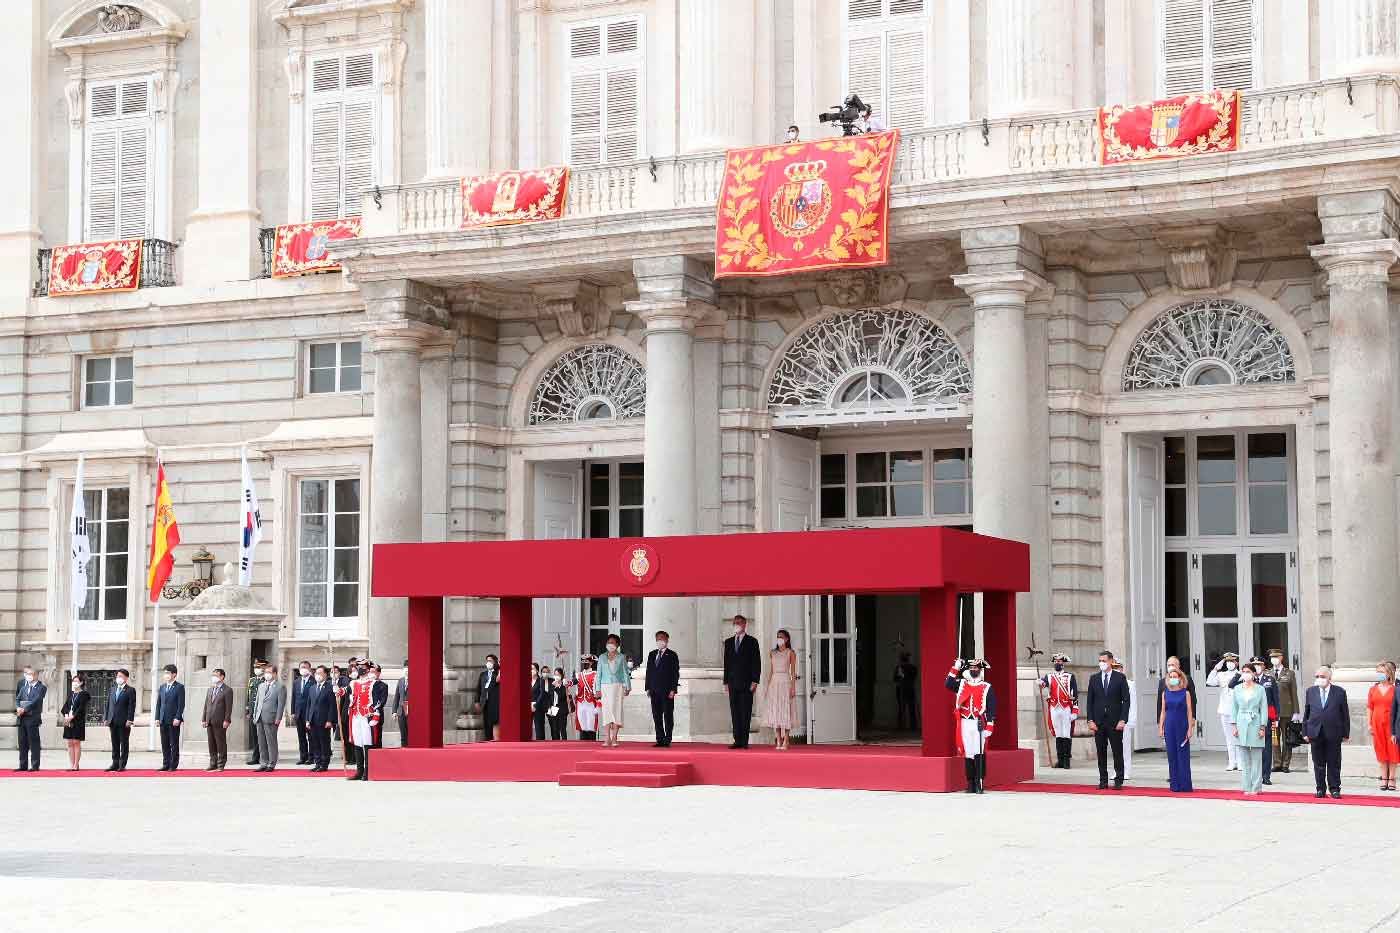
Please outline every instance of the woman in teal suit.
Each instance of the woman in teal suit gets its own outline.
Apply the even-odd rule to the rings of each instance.
[[[1241,674],[1242,682],[1231,691],[1234,722],[1233,731],[1238,740],[1240,756],[1242,760],[1242,788],[1245,795],[1255,795],[1260,792],[1263,778],[1262,769],[1263,752],[1269,729],[1268,706],[1265,688],[1255,682],[1255,671],[1250,667],[1245,667]]]

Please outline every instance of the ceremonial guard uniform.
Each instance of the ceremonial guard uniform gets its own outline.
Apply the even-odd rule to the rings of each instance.
[[[964,661],[960,659],[955,661],[945,681],[946,688],[956,694],[954,712],[957,723],[956,736],[958,753],[964,757],[969,793],[982,793],[985,774],[985,743],[992,733],[996,716],[996,700],[993,688],[983,678],[990,666],[983,660]]]
[[[264,659],[258,659],[254,661],[253,671],[249,677],[247,685],[245,707],[245,719],[247,726],[247,754],[246,763],[250,765],[260,765],[257,737],[253,719],[254,707],[258,690],[263,682],[263,670],[267,663]]]
[[[1041,676],[1042,684],[1047,688],[1049,715],[1054,735],[1057,761],[1053,767],[1069,769],[1072,753],[1072,735],[1073,725],[1079,714],[1078,700],[1079,688],[1074,673],[1062,669],[1071,662],[1066,654],[1056,654],[1051,657],[1055,667],[1054,672]]]
[[[577,674],[574,684],[576,688],[575,705],[576,726],[581,740],[596,740],[596,734],[600,708],[600,697],[596,685],[597,671],[590,668],[597,659],[590,655],[582,659],[584,669]]]
[[[1302,723],[1302,708],[1299,702],[1296,673],[1285,664],[1283,652],[1279,649],[1270,649],[1269,654],[1271,665],[1271,675],[1275,682],[1277,694],[1277,728],[1275,732],[1278,751],[1273,763],[1275,771],[1289,772],[1293,750],[1287,739],[1287,726],[1290,722]]]
[[[367,780],[368,766],[368,749],[378,746],[382,725],[382,703],[376,708],[373,692],[374,682],[365,676],[353,681],[349,694],[349,713],[351,742],[355,747],[356,774],[350,780]]]

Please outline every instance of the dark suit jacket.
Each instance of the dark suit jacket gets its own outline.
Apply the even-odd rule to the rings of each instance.
[[[478,682],[478,701],[481,705],[484,713],[499,715],[500,692],[499,687],[499,671],[487,672],[483,670],[479,675]],[[488,690],[487,684],[488,674],[490,674],[490,685]]]
[[[1393,694],[1391,713],[1391,732],[1393,737],[1400,736],[1400,689],[1396,689]]]
[[[1110,671],[1107,690],[1104,689],[1102,672],[1096,672],[1088,676],[1088,687],[1087,716],[1100,730],[1115,729],[1118,722],[1127,720],[1130,703],[1130,694],[1127,679],[1121,672]]]
[[[561,685],[557,687],[550,686],[545,692],[544,702],[541,708],[547,713],[551,707],[557,707],[556,719],[568,716],[569,706],[567,689]]]
[[[73,714],[75,724],[85,719],[87,707],[90,700],[90,694],[84,689],[70,695],[65,701],[61,710],[61,715]]]
[[[44,699],[46,695],[46,686],[36,678],[32,684],[26,683],[22,678],[16,692],[16,701],[15,708],[25,710],[22,722],[41,724]]]
[[[723,653],[723,683],[732,688],[749,689],[751,685],[759,683],[761,679],[761,656],[757,639],[745,634],[737,652],[733,635],[725,639]]]
[[[294,678],[292,686],[291,711],[294,718],[302,718],[305,698],[314,685],[314,677],[302,677],[298,675]]]
[[[225,722],[230,722],[232,718],[233,704],[233,690],[225,683],[218,686],[216,695],[215,688],[212,684],[206,694],[205,701],[201,718],[202,722],[222,727]]]
[[[1307,688],[1303,726],[1305,736],[1312,741],[1323,740],[1337,742],[1348,741],[1350,733],[1350,720],[1346,692],[1334,682],[1329,689],[1327,703],[1323,707],[1321,689],[1315,686]]]
[[[129,683],[119,689],[114,682],[109,694],[107,708],[104,721],[112,724],[123,725],[134,720],[134,715],[136,696],[136,689]]]
[[[397,684],[395,690],[392,709],[393,713],[401,717],[406,716],[408,712],[407,708],[408,694],[408,686],[406,677],[400,679]]]
[[[658,662],[658,651],[654,649],[648,654],[644,689],[650,695],[664,696],[678,690],[680,665],[677,653],[668,648]]]
[[[172,724],[174,720],[184,720],[185,693],[184,685],[177,680],[169,684],[162,684],[158,690],[155,714],[157,722],[163,724]]]
[[[382,723],[384,719],[385,708],[388,703],[388,685],[381,680],[376,680],[371,689],[371,719],[377,718]]]
[[[337,707],[331,682],[328,680],[318,687],[313,680],[304,702],[302,720],[313,727],[322,728],[337,718]]]
[[[534,713],[541,713],[549,704],[546,702],[550,689],[548,680],[544,678],[537,678],[531,686],[531,701],[534,705]]]

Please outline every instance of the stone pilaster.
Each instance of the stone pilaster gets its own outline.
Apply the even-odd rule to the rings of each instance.
[[[491,92],[493,72],[493,21],[497,0],[424,0],[426,57],[427,116],[426,121],[427,162],[426,175],[430,178],[445,178],[484,173],[491,167],[492,128],[495,122],[495,102]]]
[[[678,0],[678,17],[682,48],[679,85],[680,151],[684,153],[751,145],[755,142],[753,108],[746,103],[753,98],[752,80],[755,70],[756,0]]]
[[[257,5],[201,0],[199,24],[199,60],[198,205],[189,218],[181,265],[186,284],[200,285],[247,280],[252,271],[260,218],[256,197],[257,91]]]
[[[5,314],[21,315],[36,274],[36,252],[41,240],[39,198],[41,173],[40,144],[45,132],[42,111],[44,106],[43,73],[47,51],[41,28],[44,16],[39,0],[17,0],[6,7],[6,27],[0,34],[0,73],[8,98],[5,131],[0,138],[0,168],[8,181],[6,198],[0,200],[0,298],[6,303]]]
[[[987,59],[987,110],[991,117],[1005,117],[1073,109],[1074,91],[1074,22],[1073,5],[1065,0],[988,0],[986,10]]]
[[[1400,0],[1336,0],[1327,8],[1332,36],[1332,59],[1331,76],[1342,76],[1400,72]]]

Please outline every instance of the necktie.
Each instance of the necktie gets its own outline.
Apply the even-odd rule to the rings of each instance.
[[[1106,671],[1102,676],[1102,682],[1103,688],[1106,693],[1109,680],[1109,676]]]

